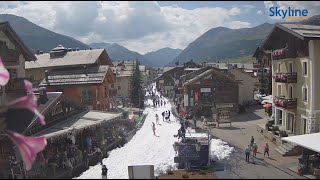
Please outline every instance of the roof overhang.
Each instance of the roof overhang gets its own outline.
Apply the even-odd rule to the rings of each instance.
[[[313,134],[308,134],[293,136],[281,138],[282,140],[287,141],[305,148],[316,152],[320,153],[320,143],[317,143],[320,138],[320,133],[311,133]]]

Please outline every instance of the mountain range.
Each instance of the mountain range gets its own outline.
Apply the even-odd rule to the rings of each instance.
[[[0,22],[9,21],[10,24],[17,33],[28,47],[34,51],[37,49],[44,52],[48,52],[54,48],[61,44],[62,45],[67,48],[71,47],[72,48],[77,48],[77,46],[80,50],[85,49],[89,49],[90,47],[86,44],[79,41],[71,37],[59,34],[46,29],[39,26],[22,17],[17,16],[9,14],[0,14]]]
[[[137,59],[143,64],[154,67],[162,67],[170,62],[176,57],[177,57],[182,50],[180,49],[174,49],[166,47],[158,50],[147,53],[144,55],[141,54],[130,50],[116,43],[113,44],[102,42],[98,43],[92,43],[88,45],[95,49],[98,48],[105,48],[109,55],[112,60],[133,60]]]
[[[265,23],[258,26],[251,28],[231,29],[224,27],[219,27],[211,29],[202,35],[190,44],[176,57],[172,63],[179,61],[180,63],[188,61],[192,59],[196,62],[215,62],[219,61],[221,62],[227,59],[238,57],[245,56],[253,54],[256,48],[270,32],[273,26],[272,24]]]
[[[265,23],[251,28],[231,29],[222,27],[213,28],[206,32],[194,41],[187,46],[170,64],[172,65],[176,62],[182,63],[188,61],[192,59],[196,62],[204,62],[202,61],[211,62],[226,62],[235,61],[250,62],[251,57],[256,49],[262,42],[270,32],[274,25],[269,23]],[[304,20],[296,22],[288,22],[291,23],[296,23],[310,25],[320,25],[320,15],[316,15]]]
[[[112,60],[139,60],[141,64],[143,64],[149,66],[153,66],[152,62],[148,61],[144,56],[136,52],[130,50],[116,43],[113,44],[101,42],[102,43],[93,43],[89,44],[93,49],[102,48],[106,49],[107,52],[109,56]]]
[[[184,50],[168,48],[168,47],[147,53],[143,55],[137,52],[129,50],[127,48],[116,43],[112,44],[102,42],[100,43],[92,43],[88,45],[71,37],[56,33],[41,27],[33,23],[22,17],[8,14],[0,14],[0,22],[8,21],[14,29],[26,44],[30,48],[35,51],[37,49],[47,52],[61,44],[65,47],[69,48],[69,47],[82,49],[97,48],[105,48],[107,52],[112,60],[133,60],[138,59],[144,65],[156,67],[161,67],[169,64],[174,65],[175,62],[183,63],[192,59],[196,62],[211,61],[227,62],[240,60],[244,62],[246,61],[250,61],[252,55],[256,48],[270,32],[274,24],[265,23],[255,27],[250,28],[232,29],[224,27],[219,27],[210,29],[188,45]],[[320,15],[317,15],[296,23],[316,25],[320,25]]]

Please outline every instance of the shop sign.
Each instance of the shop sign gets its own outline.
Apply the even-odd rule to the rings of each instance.
[[[201,87],[200,92],[211,92],[211,88],[202,88]]]

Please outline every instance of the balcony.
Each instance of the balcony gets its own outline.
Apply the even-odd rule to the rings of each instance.
[[[297,107],[297,98],[285,99],[284,97],[280,97],[276,96],[274,99],[274,102],[277,107],[281,107],[287,109],[296,109]]]
[[[261,64],[260,66],[260,63],[253,63],[253,68],[260,68]]]
[[[277,74],[273,75],[273,79],[275,79],[275,82],[288,83],[297,83],[297,73],[295,72],[291,72],[293,73],[275,73]]]
[[[11,94],[9,93],[16,94],[25,94],[25,96],[27,92],[26,91],[24,85],[24,80],[26,79],[21,78],[17,78],[15,79],[10,79],[8,83],[6,84],[4,88],[6,93]],[[0,91],[2,94],[3,90],[3,87],[0,87]]]
[[[280,49],[277,49],[272,52],[273,61],[274,60],[276,60],[285,59],[289,57],[289,52],[288,48],[284,48]]]

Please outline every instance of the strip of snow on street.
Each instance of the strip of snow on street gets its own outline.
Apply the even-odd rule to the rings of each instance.
[[[129,142],[122,147],[113,150],[109,153],[109,157],[103,160],[103,164],[107,166],[108,170],[108,179],[128,179],[128,166],[139,165],[154,165],[154,171],[156,176],[166,172],[169,169],[176,169],[176,165],[174,162],[175,153],[173,147],[174,142],[178,139],[174,137],[177,133],[180,126],[179,122],[176,122],[176,118],[172,115],[171,118],[171,122],[163,122],[161,113],[167,110],[171,110],[171,105],[166,98],[162,98],[168,102],[165,107],[154,108],[151,99],[148,99],[146,103],[146,108],[143,113],[148,115],[147,116],[143,125]],[[220,159],[218,160],[224,159],[229,157],[233,149],[220,140],[216,140],[212,139],[211,142],[214,142],[211,148],[211,157],[215,160]],[[80,176],[76,179],[101,179],[101,164],[92,166]],[[156,136],[153,135],[152,128],[152,122],[156,123]],[[157,125],[155,118],[156,112],[159,117],[159,121],[161,125]],[[158,91],[155,95],[159,95]]]
[[[109,157],[103,160],[103,164],[107,166],[108,170],[108,179],[128,179],[128,166],[135,165],[154,165],[155,171],[155,175],[165,172],[168,169],[175,169],[174,157],[175,153],[172,145],[177,140],[174,136],[177,132],[180,126],[175,117],[171,115],[171,122],[163,122],[161,113],[166,110],[171,110],[171,105],[168,103],[166,107],[154,108],[152,107],[152,100],[147,100],[147,106],[144,112],[147,116],[143,125],[133,138],[124,146],[113,150],[109,153]],[[98,165],[91,167],[80,176],[79,179],[101,179],[101,165]],[[152,122],[156,123],[155,118],[156,113],[158,113],[160,125],[156,125],[156,136],[153,135],[152,128]]]

